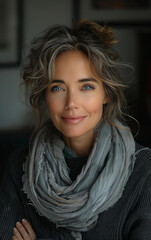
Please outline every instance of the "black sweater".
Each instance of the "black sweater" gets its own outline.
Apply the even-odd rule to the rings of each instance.
[[[98,222],[94,228],[86,232],[82,233],[82,239],[85,240],[151,240],[151,150],[142,150],[137,156],[137,157],[134,169],[127,183],[122,196],[115,205],[110,208],[99,215]],[[28,204],[28,200],[22,189],[22,178],[23,172],[22,168],[23,162],[27,153],[24,149],[23,151],[18,151],[13,154],[8,165],[8,168],[4,176],[0,189],[0,240],[11,240],[13,235],[13,228],[17,221],[21,221],[22,218],[26,218],[30,222],[36,233],[37,240],[63,240],[68,239],[73,240],[69,230],[62,228],[56,229],[55,225],[49,222],[45,217],[39,216],[34,207]],[[79,172],[78,168],[80,159],[78,160],[71,165],[71,166],[67,163],[74,175],[75,175],[75,171]]]

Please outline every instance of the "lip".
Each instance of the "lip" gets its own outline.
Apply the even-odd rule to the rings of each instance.
[[[67,123],[74,123],[72,124],[78,123],[82,121],[87,117],[85,116],[64,116],[60,118],[64,119],[62,120],[65,121]]]

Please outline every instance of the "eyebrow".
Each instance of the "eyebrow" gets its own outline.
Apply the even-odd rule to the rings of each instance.
[[[84,79],[79,79],[78,82],[97,82],[98,84],[98,80],[94,78],[82,78]],[[50,82],[52,83],[65,83],[65,81],[57,79],[55,79]]]

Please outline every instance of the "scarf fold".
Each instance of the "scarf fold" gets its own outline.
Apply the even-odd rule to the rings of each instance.
[[[72,234],[75,239],[81,239],[79,232],[89,231],[97,222],[98,214],[113,206],[120,198],[123,192],[124,188],[131,173],[135,162],[135,143],[131,133],[128,127],[123,126],[120,122],[116,120],[115,123],[118,127],[111,126],[104,120],[96,130],[95,141],[91,152],[86,163],[81,170],[81,173],[77,176],[76,180],[72,182],[69,176],[69,170],[64,159],[63,150],[65,146],[60,134],[55,128],[51,126],[50,122],[45,124],[37,133],[30,147],[30,150],[28,158],[24,165],[24,174],[23,178],[24,190],[33,205],[40,215],[44,216],[59,227],[65,227],[73,231]]]

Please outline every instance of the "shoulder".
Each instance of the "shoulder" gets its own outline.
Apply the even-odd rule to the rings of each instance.
[[[136,144],[136,159],[135,174],[139,174],[137,175],[141,177],[140,178],[142,183],[144,182],[144,191],[149,193],[151,200],[151,149],[147,147],[144,147],[140,145]]]
[[[26,160],[26,156],[28,155],[28,149],[21,149],[14,151],[9,158],[8,161],[2,180],[0,184],[0,191],[5,192],[11,192],[11,189],[13,192],[13,189],[18,188],[18,189],[22,187],[22,183],[23,169],[23,164]]]
[[[28,149],[26,148],[21,148],[23,149],[18,149],[13,152],[10,156],[8,162],[7,167],[13,170],[14,169],[18,169],[26,160],[27,155],[28,157]]]
[[[145,146],[139,145],[141,144],[136,143],[136,152],[139,151],[143,153],[143,152],[149,154],[151,158],[151,148]]]
[[[129,195],[133,196],[135,200],[136,196],[139,197],[140,197],[140,195],[144,194],[143,192],[150,195],[149,196],[151,199],[151,149],[136,144],[135,160],[135,164],[132,172],[127,183],[126,188],[128,191],[129,192],[125,191]],[[135,198],[134,196],[135,194]]]
[[[147,175],[148,173],[148,175],[151,174],[151,149],[147,147],[144,147],[138,144],[136,144],[136,150],[135,154],[136,160],[135,168],[140,168],[140,171],[142,167],[142,170],[147,170],[145,171]]]
[[[135,159],[135,164],[132,172],[130,176],[126,185],[125,192],[125,194],[131,195],[135,195],[139,196],[141,195],[143,190],[149,187],[150,189],[151,187],[150,183],[151,175],[151,149],[136,144]]]
[[[15,150],[11,155],[8,160],[7,166],[6,168],[6,172],[9,172],[12,176],[12,173],[14,177],[17,173],[22,173],[23,169],[23,164],[26,160],[26,158],[28,154],[28,149],[17,149],[19,150]]]
[[[14,162],[22,161],[23,162],[28,154],[28,148],[20,148],[22,149],[18,149],[16,150],[10,155],[9,162],[13,161]]]

